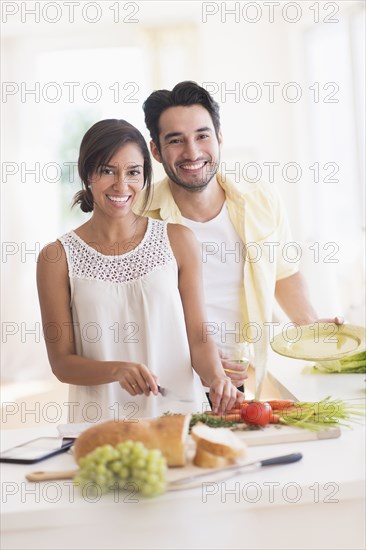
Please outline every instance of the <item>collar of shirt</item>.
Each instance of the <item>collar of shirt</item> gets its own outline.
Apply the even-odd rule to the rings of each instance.
[[[158,217],[163,220],[170,221],[177,223],[182,223],[182,216],[178,207],[174,199],[170,189],[168,176],[153,186],[153,196],[148,206],[148,209],[145,215],[153,217]],[[244,225],[243,227],[244,214],[245,196],[251,186],[246,187],[241,185],[241,188],[233,183],[230,179],[217,173],[217,179],[220,186],[224,189],[230,217],[238,233],[244,242]]]

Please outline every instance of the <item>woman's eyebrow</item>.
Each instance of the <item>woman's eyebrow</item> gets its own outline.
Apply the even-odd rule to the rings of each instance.
[[[134,167],[139,167],[143,168],[143,165],[136,163],[132,161],[133,162],[127,162],[123,165],[125,166]],[[104,168],[109,168],[114,169],[119,165],[115,166],[117,165],[104,164],[99,165]]]

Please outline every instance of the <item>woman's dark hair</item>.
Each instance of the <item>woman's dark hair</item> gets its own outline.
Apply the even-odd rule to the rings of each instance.
[[[144,159],[143,171],[144,177],[145,199],[141,210],[145,210],[150,198],[152,179],[152,166],[150,156],[146,142],[139,130],[125,120],[113,119],[107,119],[98,122],[91,127],[83,137],[80,147],[78,162],[78,170],[80,178],[82,182],[82,190],[76,193],[73,199],[72,206],[79,205],[83,212],[92,212],[94,207],[92,193],[89,186],[89,181],[93,173],[102,165],[107,164],[120,147],[128,143],[135,143],[139,148]]]
[[[217,138],[220,130],[220,122],[219,105],[204,88],[200,87],[196,82],[190,81],[184,81],[177,84],[171,91],[167,90],[158,90],[153,92],[146,100],[143,105],[145,116],[145,123],[150,132],[151,138],[160,152],[159,132],[159,122],[161,114],[168,108],[176,106],[189,106],[198,104],[205,108],[210,114],[214,127]]]

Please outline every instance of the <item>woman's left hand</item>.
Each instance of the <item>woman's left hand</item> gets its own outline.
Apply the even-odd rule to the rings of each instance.
[[[220,414],[225,414],[228,410],[232,409],[237,402],[242,402],[245,398],[243,393],[238,390],[232,383],[231,378],[224,376],[219,376],[214,378],[210,386],[210,394],[209,392],[213,412]]]

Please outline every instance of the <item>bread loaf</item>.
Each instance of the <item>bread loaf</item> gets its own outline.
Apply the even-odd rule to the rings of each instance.
[[[198,440],[196,448],[196,453],[193,459],[193,463],[197,466],[204,468],[222,468],[234,463],[234,460],[223,457],[209,452],[203,449]]]
[[[185,443],[188,435],[190,415],[169,415],[152,419],[138,419],[134,421],[108,421],[94,426],[84,431],[77,439],[74,445],[74,456],[77,463],[84,456],[99,446],[107,444],[114,446],[119,443],[127,440],[140,441],[149,449],[160,449],[167,461],[168,466],[184,466],[186,462],[185,447]]]
[[[247,454],[247,446],[237,435],[227,428],[212,428],[202,423],[197,423],[192,429],[192,436],[197,444],[197,449],[203,450],[207,452],[230,460],[234,460],[244,458]]]

